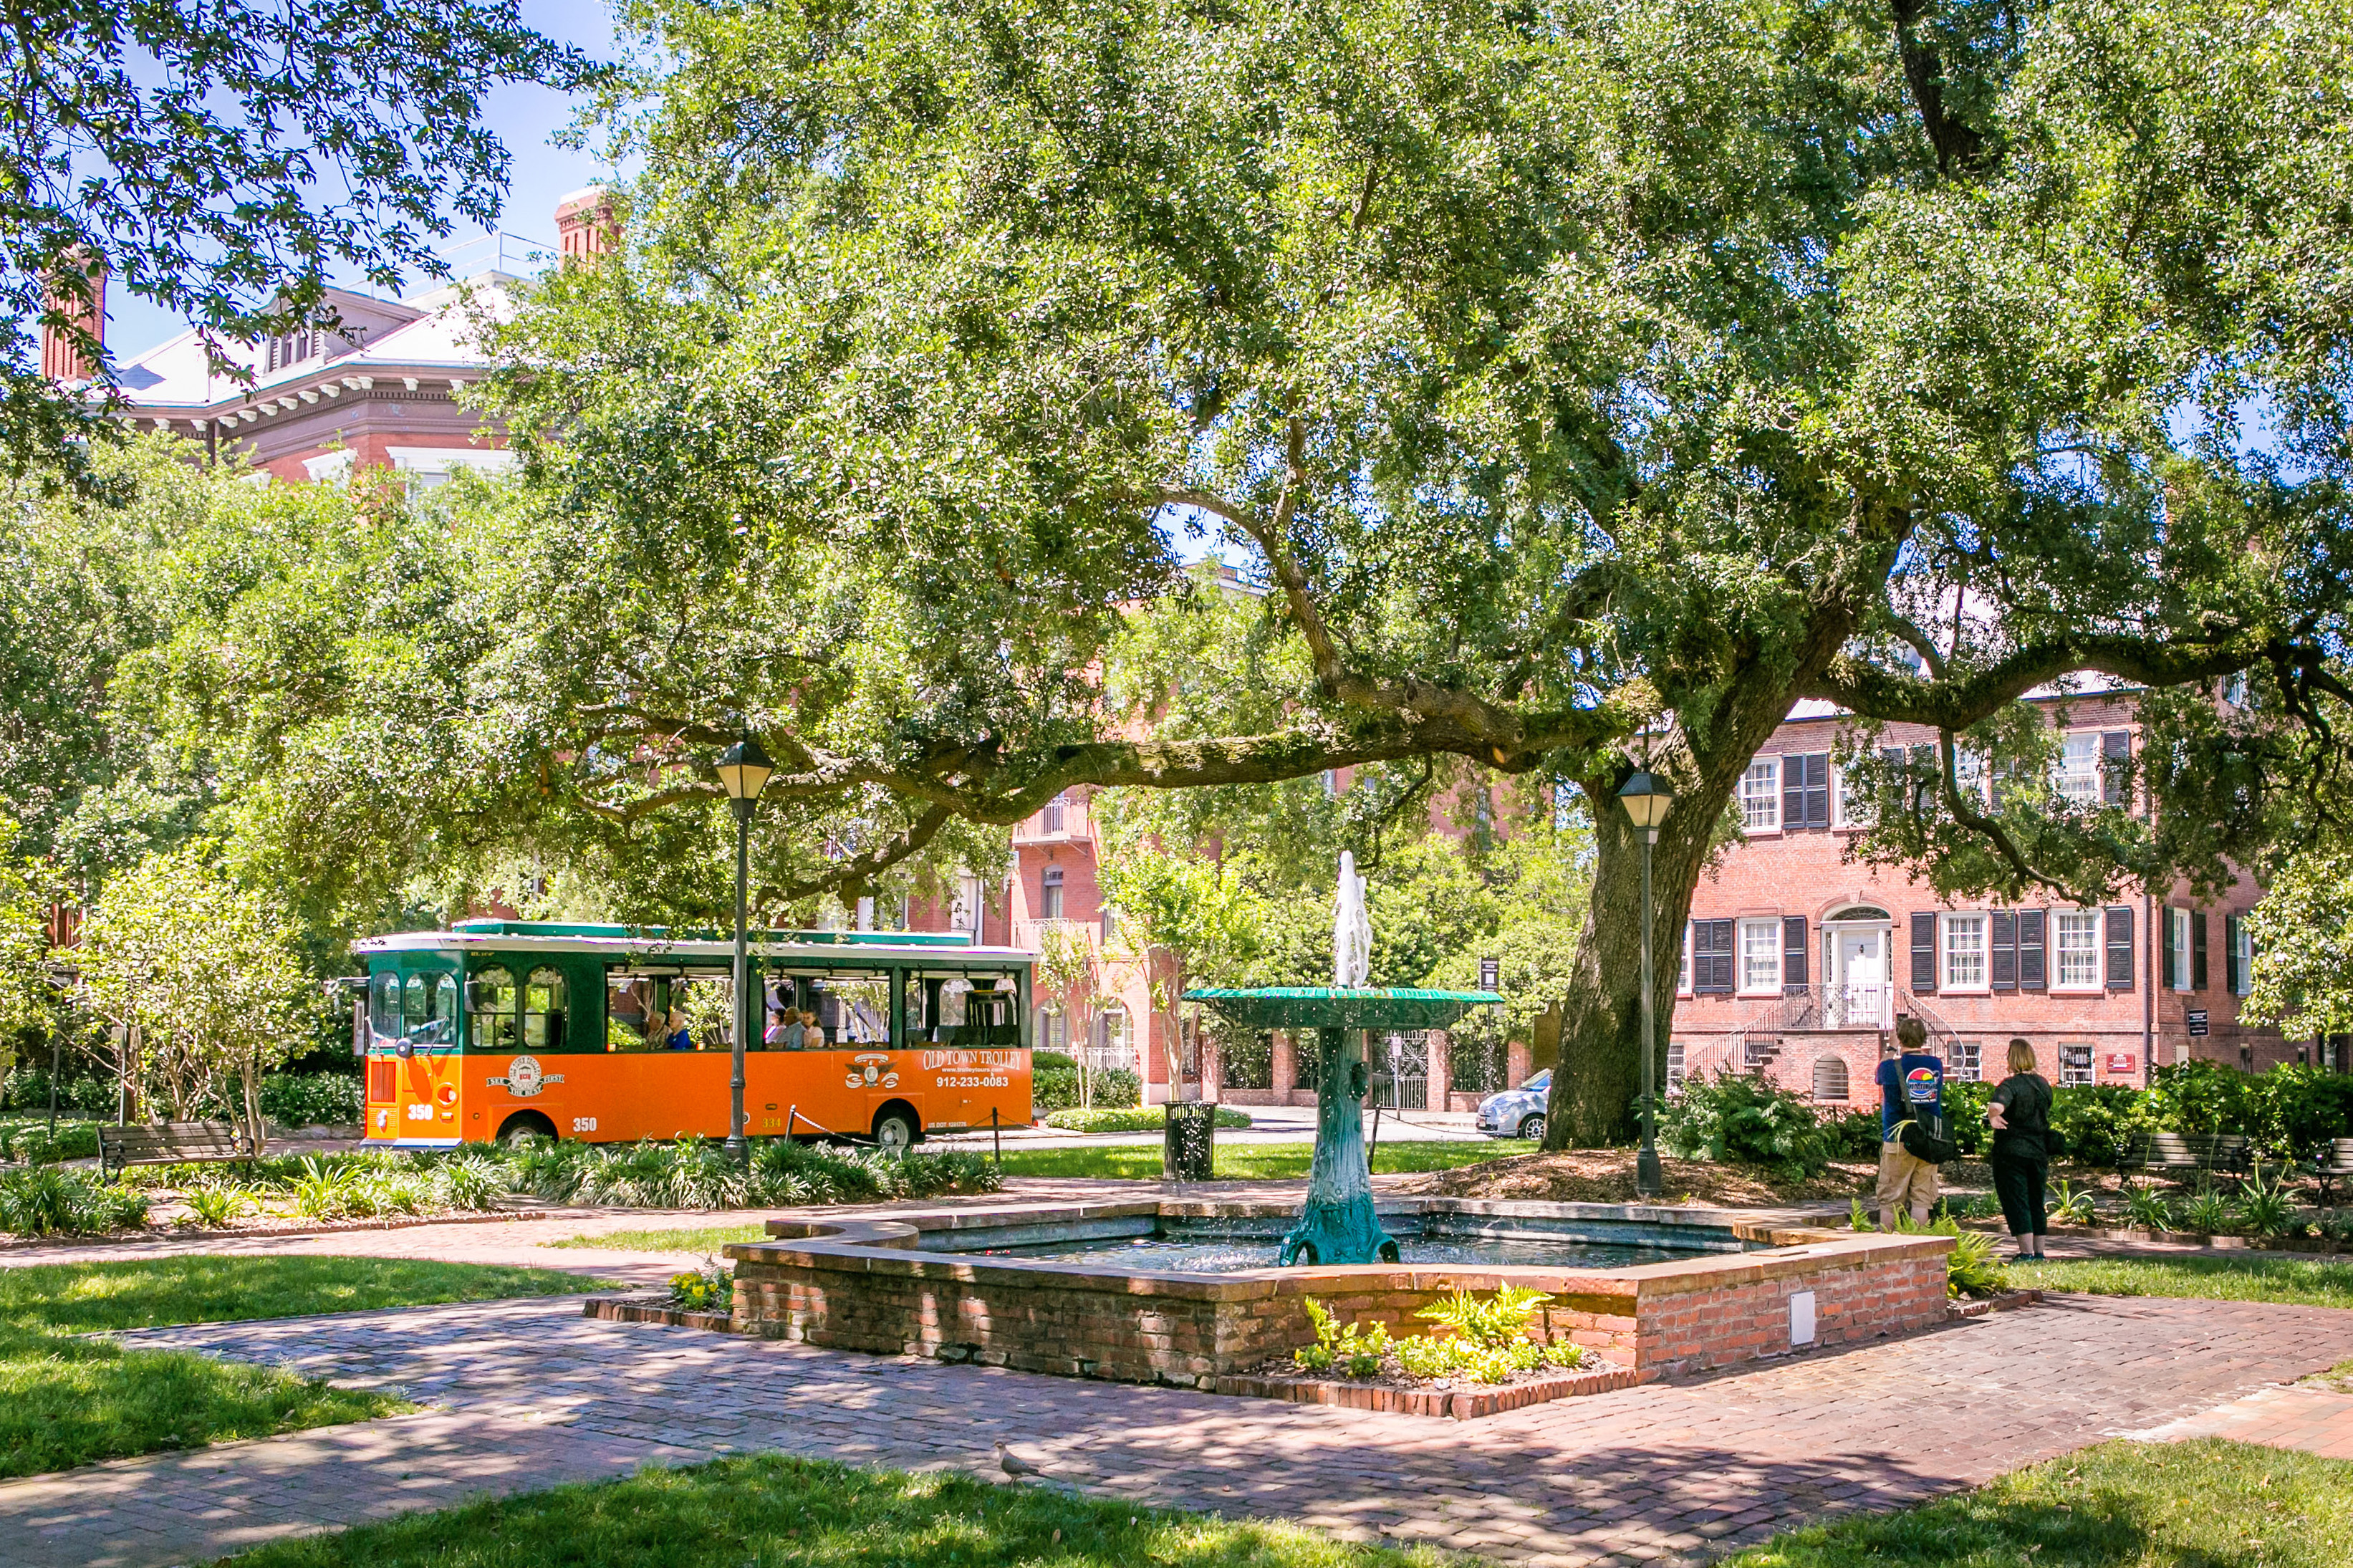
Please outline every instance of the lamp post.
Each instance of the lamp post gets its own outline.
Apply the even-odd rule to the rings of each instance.
[[[1640,965],[1642,1115],[1642,1140],[1637,1161],[1637,1190],[1640,1196],[1654,1198],[1662,1194],[1662,1180],[1655,1142],[1655,1026],[1653,1010],[1651,854],[1659,826],[1672,804],[1672,795],[1664,784],[1644,769],[1636,771],[1617,794],[1631,822],[1642,833]]]
[[[737,824],[733,977],[735,1018],[732,1044],[730,1131],[724,1147],[731,1159],[740,1162],[746,1158],[745,1117],[746,1048],[754,1011],[750,1005],[747,925],[748,830],[760,795],[775,766],[747,727],[739,741],[719,755],[714,767],[731,801]]]

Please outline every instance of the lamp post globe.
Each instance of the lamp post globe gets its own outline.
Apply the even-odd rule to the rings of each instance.
[[[1637,1192],[1641,1197],[1657,1198],[1662,1192],[1662,1179],[1655,1142],[1655,1029],[1653,991],[1651,854],[1659,826],[1672,804],[1672,794],[1662,781],[1644,769],[1636,771],[1619,790],[1618,798],[1641,837],[1640,977],[1642,1123],[1642,1140],[1637,1161]]]
[[[745,1104],[747,1038],[755,1016],[749,981],[747,921],[748,830],[759,796],[775,769],[774,763],[747,728],[738,741],[719,755],[713,767],[731,801],[737,826],[733,970],[734,1021],[732,1036],[730,1131],[724,1146],[729,1156],[739,1163],[746,1158]]]

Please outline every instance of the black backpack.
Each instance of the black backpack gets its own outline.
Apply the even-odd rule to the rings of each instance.
[[[1960,1156],[1957,1143],[1947,1136],[1942,1115],[1916,1112],[1912,1118],[1899,1124],[1898,1132],[1902,1146],[1906,1153],[1924,1162],[1938,1165],[1955,1161]]]

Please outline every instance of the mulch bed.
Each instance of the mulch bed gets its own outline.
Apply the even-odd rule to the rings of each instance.
[[[1504,1384],[1485,1384],[1461,1378],[1418,1383],[1389,1375],[1353,1380],[1301,1373],[1288,1363],[1275,1362],[1250,1373],[1218,1377],[1216,1393],[1388,1413],[1456,1419],[1474,1419],[1554,1400],[1631,1386],[1639,1380],[1634,1369],[1603,1363],[1573,1372],[1542,1371],[1521,1374]]]
[[[733,1331],[731,1313],[724,1311],[693,1311],[672,1306],[667,1294],[629,1297],[588,1297],[583,1299],[583,1316],[611,1321],[650,1323],[725,1332]]]
[[[1420,1194],[1454,1197],[1620,1204],[1636,1202],[1633,1149],[1569,1151],[1514,1156],[1405,1179],[1386,1178],[1381,1185],[1384,1194]],[[1835,1163],[1820,1177],[1785,1184],[1753,1167],[1662,1157],[1664,1201],[1673,1204],[1716,1207],[1768,1207],[1844,1199],[1870,1192],[1876,1179],[1876,1163]]]

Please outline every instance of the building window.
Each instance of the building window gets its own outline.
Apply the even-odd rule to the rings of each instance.
[[[1778,831],[1780,826],[1779,759],[1776,758],[1759,758],[1752,763],[1743,774],[1738,789],[1744,828],[1748,832]]]
[[[1812,1066],[1812,1097],[1818,1100],[1845,1101],[1849,1097],[1849,1070],[1843,1059],[1831,1056],[1817,1058]]]
[[[2056,986],[2064,989],[2095,990],[2100,986],[2099,959],[2101,914],[2097,911],[2062,911],[2055,913]]]
[[[1783,804],[1781,826],[1786,830],[1827,828],[1830,825],[1829,775],[1830,759],[1829,753],[1799,753],[1783,756]]]
[[[1690,994],[1693,991],[1693,922],[1687,921],[1682,948],[1678,984],[1678,994]]]
[[[1873,818],[1871,794],[1859,786],[1850,770],[1841,766],[1833,769],[1831,781],[1832,827],[1868,827]]]
[[[2062,1086],[2085,1086],[2094,1083],[2093,1047],[2090,1044],[2063,1044],[2060,1047],[2060,1082]]]
[[[2252,991],[2253,933],[2245,916],[2232,915],[2225,919],[2226,967],[2226,986],[2233,995],[2245,996]]]
[[[1039,1009],[1037,1015],[1037,1037],[1039,1048],[1056,1051],[1066,1051],[1069,1043],[1067,1017],[1059,1006],[1050,1005]]]
[[[1045,805],[1041,814],[1041,832],[1048,836],[1060,836],[1065,834],[1065,799],[1063,794],[1058,794]]]
[[[1959,795],[1973,807],[1984,807],[1987,800],[1986,790],[1989,773],[1989,760],[1985,752],[1979,748],[1957,744],[1955,753],[1955,782]]]
[[[1667,1064],[1666,1092],[1672,1093],[1680,1089],[1685,1079],[1685,1044],[1682,1039],[1670,1037],[1667,1049]]]
[[[1690,950],[1692,953],[1693,988],[1695,994],[1725,994],[1734,990],[1734,922],[1730,920],[1696,920],[1691,922]]]
[[[1060,867],[1049,867],[1043,872],[1041,881],[1041,918],[1051,921],[1059,921],[1064,918],[1064,873]]]
[[[1945,963],[1942,986],[1948,990],[1979,989],[1987,986],[1987,921],[1984,914],[1951,914],[1945,917]]]
[[[2065,734],[2052,779],[2053,788],[2060,796],[2072,804],[2086,805],[2098,804],[2102,797],[2101,738],[2097,731]]]
[[[1955,1039],[1949,1045],[1947,1064],[1947,1076],[1964,1081],[1982,1081],[1982,1065],[1980,1043],[1973,1039]]]
[[[2191,910],[2179,908],[2170,908],[2165,910],[2168,930],[2167,956],[2168,984],[2173,991],[2185,992],[2190,990]]]
[[[1781,922],[1778,920],[1755,920],[1740,921],[1740,989],[1745,993],[1778,993],[1781,985]]]

